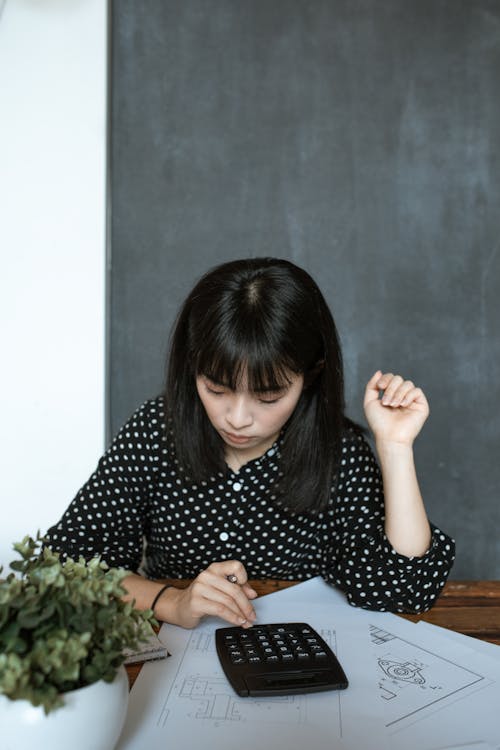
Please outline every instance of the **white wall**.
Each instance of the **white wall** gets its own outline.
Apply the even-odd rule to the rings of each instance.
[[[55,522],[94,467],[104,444],[105,175],[107,10],[105,0],[6,0],[0,20],[0,348],[1,355],[0,380],[0,564],[13,560],[12,543]]]

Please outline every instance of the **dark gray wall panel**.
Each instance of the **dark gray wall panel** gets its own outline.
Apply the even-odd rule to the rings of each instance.
[[[139,403],[161,389],[168,332],[181,300],[201,273],[214,264],[235,257],[267,254],[288,257],[307,268],[319,282],[336,317],[345,351],[349,414],[361,421],[363,385],[377,367],[404,373],[423,386],[431,402],[431,416],[417,444],[418,467],[430,517],[457,538],[458,560],[453,574],[459,578],[500,578],[499,339],[500,111],[500,3],[492,0],[242,0],[150,0],[144,3],[115,0],[113,10],[111,242],[109,368],[111,431],[115,431]]]

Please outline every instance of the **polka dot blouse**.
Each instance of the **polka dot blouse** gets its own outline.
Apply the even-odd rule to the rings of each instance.
[[[344,439],[340,474],[326,510],[318,515],[289,515],[275,504],[274,485],[279,473],[279,440],[261,457],[247,463],[237,472],[220,473],[198,484],[189,483],[178,465],[166,430],[163,399],[159,397],[142,405],[120,431],[87,483],[82,487],[58,524],[48,530],[49,546],[71,557],[100,555],[110,565],[141,572],[151,578],[194,578],[212,562],[236,558],[243,563],[250,578],[275,578],[300,581],[318,575],[343,589],[352,604],[372,609],[396,611],[423,611],[431,606],[443,587],[453,561],[454,542],[433,526],[431,547],[423,557],[408,558],[395,552],[384,533],[384,508],[380,470],[364,437],[351,431]]]

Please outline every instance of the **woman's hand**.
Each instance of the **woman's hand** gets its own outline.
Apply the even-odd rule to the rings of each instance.
[[[248,628],[254,623],[256,616],[250,599],[256,599],[257,593],[250,587],[244,566],[237,560],[213,563],[205,570],[200,573],[186,589],[170,587],[158,601],[155,611],[157,618],[186,628],[196,627],[204,615],[216,615],[231,624]],[[230,582],[226,576],[232,577],[235,582]]]
[[[429,413],[429,408],[427,400],[422,390],[414,385],[412,381],[404,380],[401,376],[390,373],[383,374],[379,369],[372,377],[366,387],[364,401],[364,409],[367,420],[377,443],[390,443],[411,446],[414,440],[419,433]],[[382,399],[378,398],[382,391]]]

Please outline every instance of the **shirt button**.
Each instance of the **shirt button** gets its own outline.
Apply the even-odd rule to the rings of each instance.
[[[219,538],[220,540],[224,542],[228,540],[229,538],[229,534],[226,532],[224,531],[220,533]]]
[[[233,482],[233,488],[236,492],[237,491],[241,490],[242,486],[239,482],[235,482],[234,484]]]

